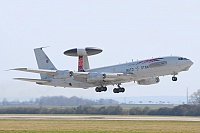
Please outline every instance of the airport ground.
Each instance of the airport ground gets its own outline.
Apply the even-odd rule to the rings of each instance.
[[[0,115],[0,132],[128,132],[148,132],[152,133],[159,132],[183,132],[200,133],[200,117],[179,117],[147,116],[128,116],[98,115],[28,115],[30,114],[24,115],[8,115]]]

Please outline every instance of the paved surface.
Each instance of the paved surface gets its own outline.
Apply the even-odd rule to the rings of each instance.
[[[151,120],[174,121],[199,121],[200,123],[200,117],[186,117],[176,116],[178,117],[170,116],[137,116],[119,116],[95,115],[94,116],[80,115],[74,116],[76,115],[71,116],[63,115],[0,115],[0,119],[49,119],[54,120],[58,119],[69,120]]]

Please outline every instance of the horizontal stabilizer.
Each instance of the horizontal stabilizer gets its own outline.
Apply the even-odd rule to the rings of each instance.
[[[36,73],[43,74],[52,75],[52,76],[56,74],[57,70],[49,70],[39,69],[35,69],[21,68],[14,68],[16,69],[11,69],[9,70],[14,70],[28,72]]]
[[[35,79],[21,78],[13,78],[16,80],[26,81],[31,82],[42,83],[46,83],[51,81],[52,80],[47,80]]]

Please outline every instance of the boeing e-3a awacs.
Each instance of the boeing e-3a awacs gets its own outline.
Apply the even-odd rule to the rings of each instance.
[[[11,70],[17,70],[26,72],[39,73],[42,79],[17,78],[14,79],[26,81],[35,82],[40,85],[44,85],[64,87],[84,88],[84,89],[92,87],[96,87],[95,90],[97,92],[107,91],[107,85],[117,85],[117,87],[113,89],[114,93],[124,92],[126,90],[120,85],[123,83],[135,81],[140,85],[149,85],[158,83],[160,81],[159,76],[172,75],[172,81],[177,81],[177,74],[183,71],[187,71],[193,65],[192,61],[186,58],[175,56],[162,57],[132,62],[110,66],[91,69],[89,65],[88,56],[97,54],[103,51],[101,49],[90,47],[86,48],[80,49],[76,48],[65,51],[64,54],[70,56],[78,56],[78,71],[62,70],[57,70],[56,68],[48,57],[44,52],[42,48],[38,48],[34,49],[35,54],[38,66],[39,69],[17,68]]]

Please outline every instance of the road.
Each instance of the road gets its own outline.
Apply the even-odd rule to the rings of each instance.
[[[199,121],[200,123],[200,117],[192,117],[174,116],[121,116],[115,115],[117,116],[105,115],[71,115],[73,116],[67,115],[0,115],[0,119],[48,119],[52,120],[56,119],[69,120],[146,120],[144,121],[149,120],[168,121]]]

